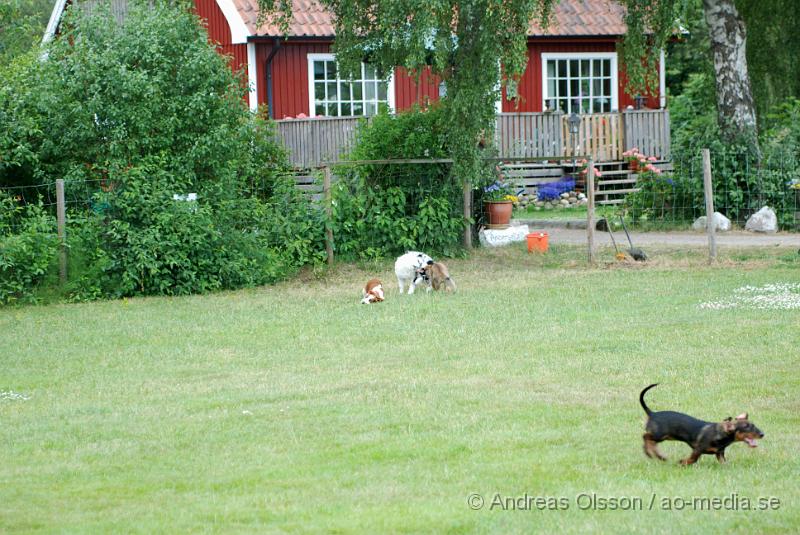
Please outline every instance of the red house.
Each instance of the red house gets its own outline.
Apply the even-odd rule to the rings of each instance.
[[[386,104],[392,109],[401,110],[426,99],[436,100],[439,96],[439,86],[428,76],[422,76],[419,82],[402,68],[397,68],[388,82],[380,80],[370,65],[363,65],[360,79],[342,80],[338,78],[331,46],[335,38],[331,15],[314,0],[294,0],[294,11],[288,35],[284,36],[271,24],[258,25],[257,0],[194,0],[196,11],[206,22],[210,41],[216,43],[221,53],[230,56],[232,69],[245,69],[250,86],[249,101],[251,109],[266,104],[275,119],[302,116],[341,116],[374,114],[380,104]],[[534,25],[530,25],[528,41],[529,64],[519,84],[519,100],[504,99],[498,103],[498,112],[540,112],[549,109],[560,109],[566,112],[593,113],[618,111],[634,105],[635,97],[626,91],[624,73],[619,70],[616,45],[626,31],[623,23],[624,7],[612,0],[561,0],[555,7],[551,25],[544,31]],[[665,108],[664,65],[663,54],[660,63],[660,89],[658,94],[648,96],[644,104],[650,108]],[[54,34],[67,0],[57,0],[45,39]],[[112,0],[116,12],[123,12],[127,0]]]

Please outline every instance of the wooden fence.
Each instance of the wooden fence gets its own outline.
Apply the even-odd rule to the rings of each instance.
[[[495,143],[502,158],[539,158],[557,155],[592,154],[597,162],[621,161],[624,150],[637,146],[642,153],[667,161],[670,156],[669,114],[667,110],[644,110],[582,115],[577,136],[570,135],[566,113],[504,113],[498,115],[495,136]],[[299,168],[316,168],[323,162],[336,162],[353,147],[360,118],[341,118],[297,119],[278,121],[278,134],[289,151],[291,164]]]
[[[532,158],[565,154],[563,147],[563,130],[561,123],[563,114],[529,113],[502,113],[497,116],[495,135],[495,144],[501,156],[512,158]]]
[[[356,117],[338,118],[293,119],[278,121],[278,134],[289,153],[290,161],[296,168],[315,168],[320,166],[322,162],[332,162],[339,161],[341,155],[349,151],[352,147],[356,138],[358,125],[363,119]]]
[[[622,114],[623,119],[625,146],[626,150],[633,147],[637,147],[641,153],[651,156],[655,156],[662,160],[669,160],[671,156],[670,145],[670,130],[669,115],[667,110],[643,110],[639,111],[627,111]]]

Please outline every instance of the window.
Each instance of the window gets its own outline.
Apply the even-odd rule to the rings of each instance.
[[[328,54],[308,54],[310,97],[310,116],[369,116],[377,114],[381,105],[388,106],[391,110],[394,106],[393,80],[385,81],[375,67],[362,63],[360,77],[346,80],[340,79],[334,55]]]
[[[598,113],[615,111],[617,107],[617,80],[616,53],[559,54],[542,54],[543,80],[543,109],[557,109],[567,113]]]

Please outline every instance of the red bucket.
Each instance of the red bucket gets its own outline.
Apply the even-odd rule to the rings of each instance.
[[[548,234],[545,232],[536,232],[527,234],[527,245],[529,253],[535,251],[545,253],[548,249]]]

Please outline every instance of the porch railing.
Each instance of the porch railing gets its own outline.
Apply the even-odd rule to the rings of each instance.
[[[667,110],[642,110],[582,115],[577,136],[569,134],[567,115],[560,113],[504,113],[497,116],[495,142],[501,157],[514,158],[537,158],[555,155],[592,154],[597,162],[622,160],[622,152],[633,147],[638,147],[642,153],[666,160],[670,158],[669,114]],[[337,161],[353,147],[360,118],[340,118],[298,119],[277,121],[278,134],[289,152],[292,165],[301,168],[314,168],[325,162]]]

